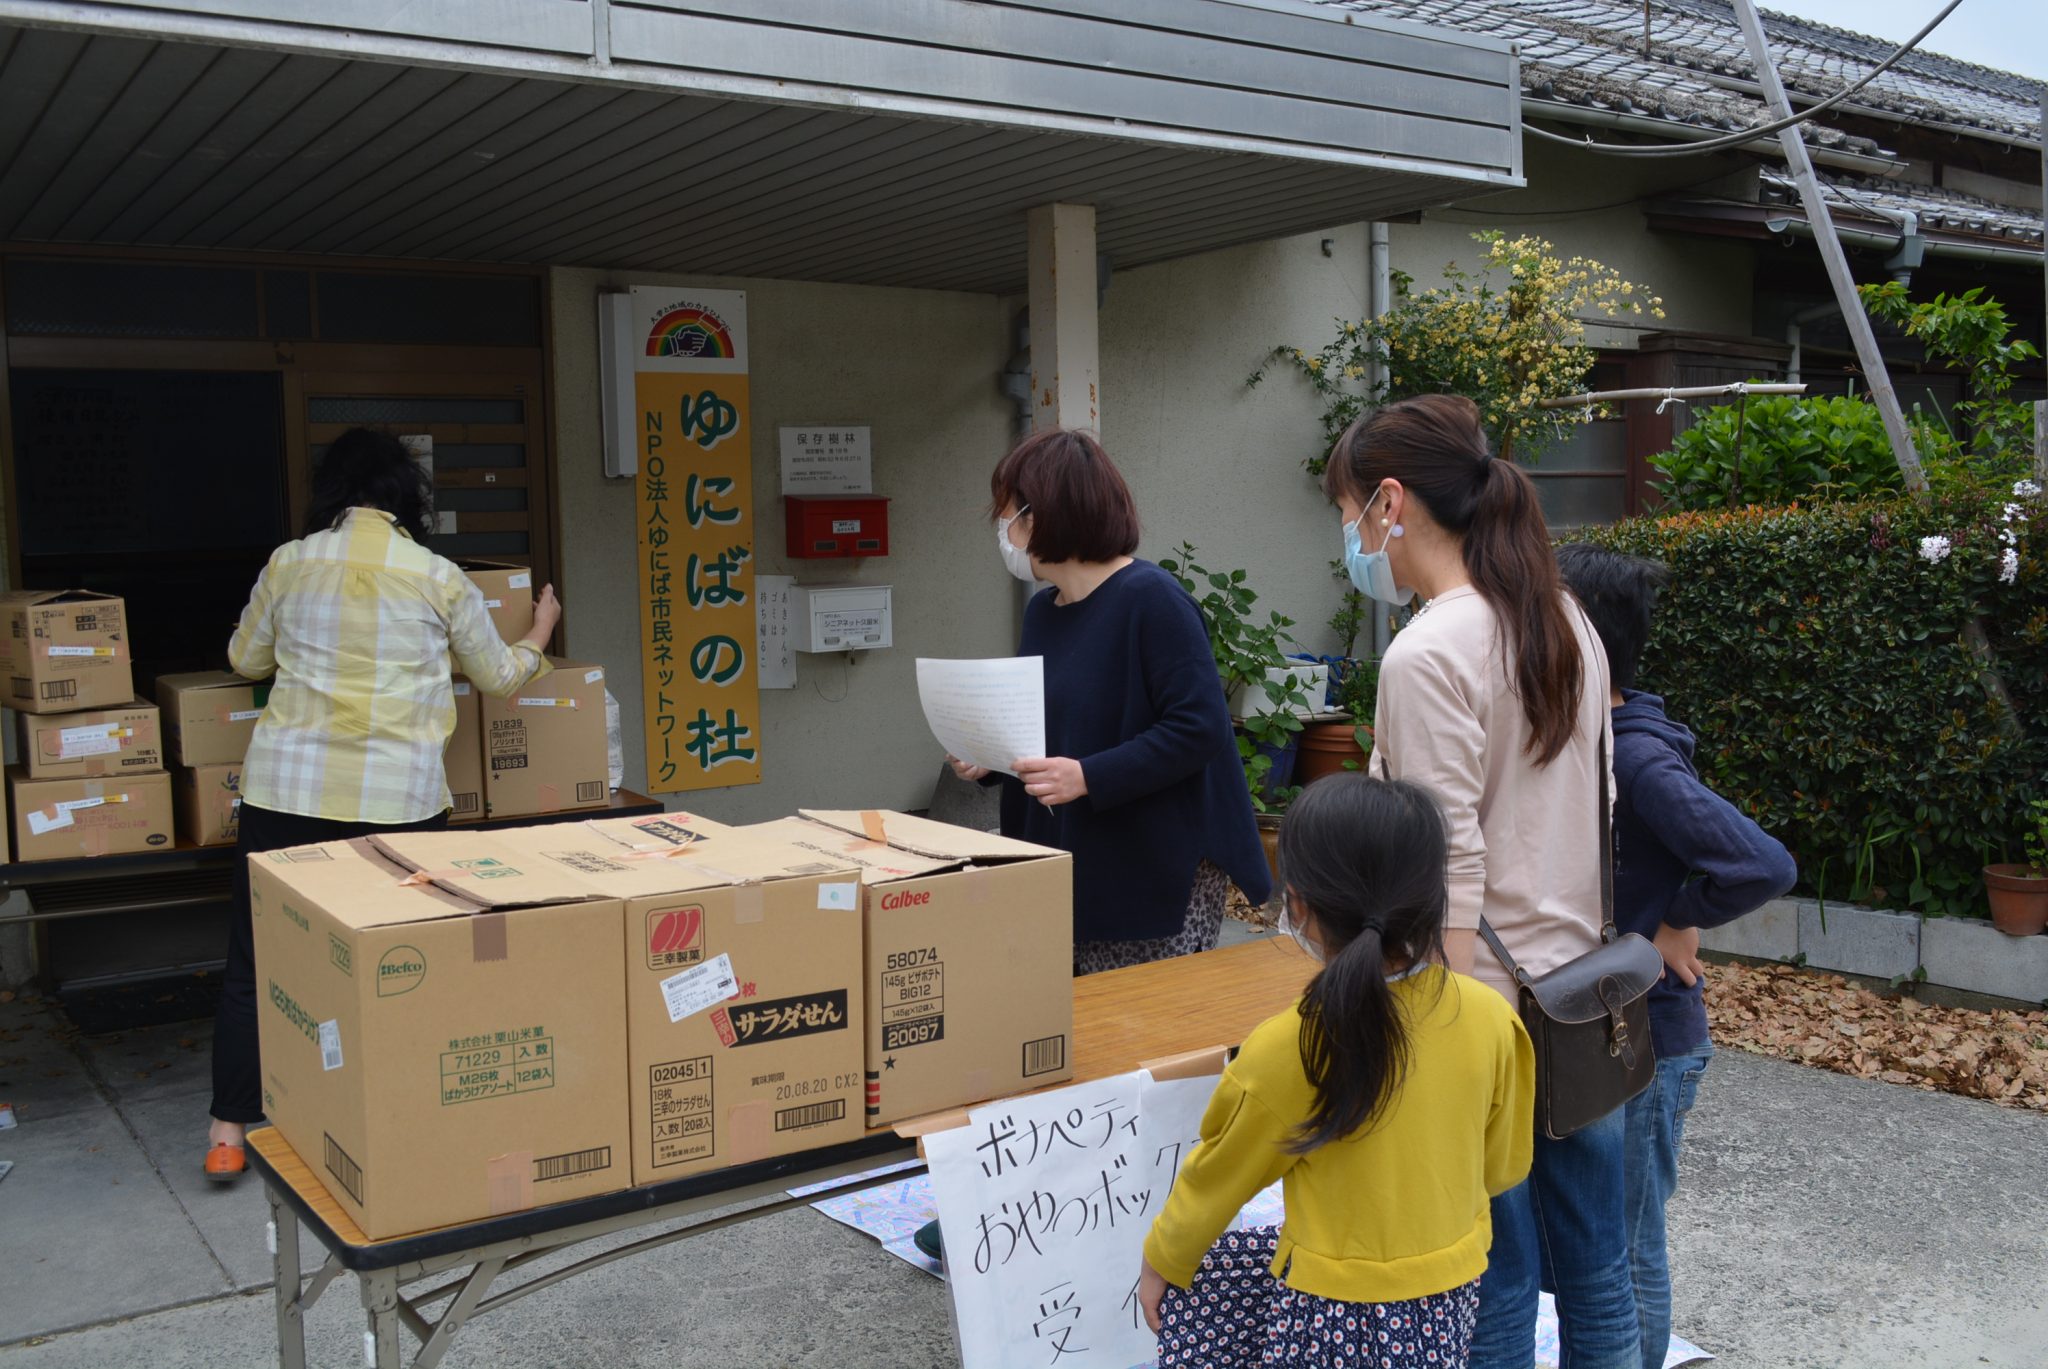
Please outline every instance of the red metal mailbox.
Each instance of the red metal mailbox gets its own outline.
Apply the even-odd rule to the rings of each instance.
[[[795,559],[812,559],[887,556],[889,547],[888,515],[889,497],[868,495],[785,496],[787,555]]]

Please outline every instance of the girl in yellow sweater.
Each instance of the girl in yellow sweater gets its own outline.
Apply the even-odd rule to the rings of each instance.
[[[1201,1134],[1147,1240],[1139,1296],[1160,1342],[1160,1369],[1271,1366],[1464,1366],[1491,1238],[1490,1198],[1522,1182],[1531,1162],[1533,1055],[1526,1033],[1503,998],[1441,964],[1447,897],[1445,821],[1433,797],[1416,786],[1353,774],[1324,778],[1297,798],[1281,832],[1282,925],[1324,966],[1297,1004],[1256,1028],[1224,1073],[1202,1121]],[[1283,1181],[1285,1223],[1224,1234],[1245,1201],[1276,1180]]]

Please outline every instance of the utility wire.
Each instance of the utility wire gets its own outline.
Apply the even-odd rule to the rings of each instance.
[[[1594,142],[1590,137],[1574,138],[1524,124],[1525,131],[1538,137],[1590,152],[1620,156],[1659,157],[1697,155],[1738,147],[1767,137],[1826,112],[1865,88],[1910,53],[1963,2],[1950,0],[1940,12],[1905,43],[1854,84],[1799,113],[1783,119],[1727,135],[1692,143],[1647,145]]]

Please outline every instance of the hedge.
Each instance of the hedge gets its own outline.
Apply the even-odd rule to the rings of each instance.
[[[2018,496],[1948,497],[1925,506],[1908,500],[1649,517],[1584,533],[1587,540],[1664,561],[1672,570],[1638,681],[1698,734],[1701,777],[1785,842],[1798,859],[1805,893],[1940,914],[1984,915],[1981,865],[2020,857],[2019,832],[2028,800],[2048,793],[2048,574],[2042,555],[2048,509],[2023,484]],[[2015,711],[2009,714],[1987,691],[1963,629],[1973,618],[1983,625]]]

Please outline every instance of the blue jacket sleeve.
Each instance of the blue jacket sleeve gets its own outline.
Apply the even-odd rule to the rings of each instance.
[[[1180,591],[1147,600],[1136,623],[1144,690],[1156,720],[1128,740],[1080,760],[1091,803],[1096,809],[1113,808],[1159,791],[1202,770],[1233,743],[1232,725],[1214,660],[1197,608]]]
[[[1660,746],[1628,775],[1622,790],[1639,819],[1694,876],[1677,894],[1665,916],[1666,925],[1681,929],[1719,926],[1740,917],[1792,888],[1797,869],[1785,847],[1739,810],[1703,784],[1678,754]]]

